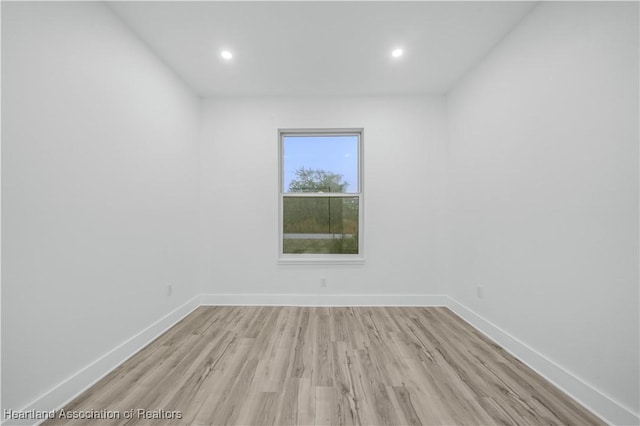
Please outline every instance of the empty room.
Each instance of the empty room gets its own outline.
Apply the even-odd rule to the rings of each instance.
[[[640,425],[639,156],[640,41],[639,2],[237,1],[25,2],[1,1],[1,212],[1,425]]]

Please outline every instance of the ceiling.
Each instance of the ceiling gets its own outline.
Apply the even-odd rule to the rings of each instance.
[[[510,2],[344,1],[224,2],[134,1],[109,3],[113,10],[188,84],[201,96],[232,95],[358,95],[433,94],[446,93],[475,64],[493,48],[534,6],[535,2]],[[405,54],[396,60],[391,57],[391,50],[402,47]],[[233,53],[233,58],[227,62],[220,55],[225,48]]]

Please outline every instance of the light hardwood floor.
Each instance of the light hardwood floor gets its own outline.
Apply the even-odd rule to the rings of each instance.
[[[114,410],[120,413],[141,409],[156,410],[155,415],[171,416],[171,411],[180,411],[182,419],[164,420],[139,419],[137,410],[131,420],[52,420],[44,424],[245,425],[470,425],[513,424],[524,425],[561,424],[582,425],[603,424],[595,416],[445,308],[379,307],[200,307],[68,405],[65,410]]]

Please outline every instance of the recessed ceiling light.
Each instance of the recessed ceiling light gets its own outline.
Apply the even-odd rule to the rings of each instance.
[[[393,58],[398,58],[404,54],[403,50],[399,48],[395,49],[394,49],[391,54]]]
[[[221,57],[226,60],[228,60],[232,59],[233,56],[231,52],[226,50],[225,50],[221,52]]]

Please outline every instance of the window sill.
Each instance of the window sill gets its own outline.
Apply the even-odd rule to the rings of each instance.
[[[339,257],[325,257],[297,256],[290,257],[280,257],[277,263],[280,265],[364,265],[365,261],[363,257],[350,256],[345,258]]]

